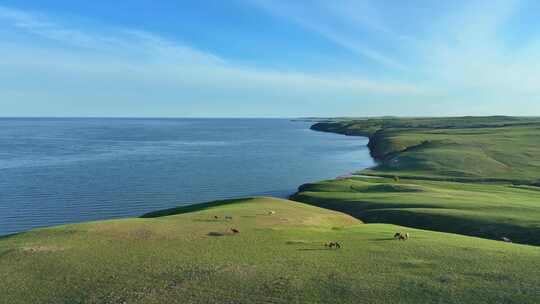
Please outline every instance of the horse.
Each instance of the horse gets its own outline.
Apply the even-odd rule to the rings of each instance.
[[[409,233],[405,233],[397,232],[394,235],[394,239],[401,240],[405,240],[409,239]]]
[[[328,242],[330,243],[326,243],[325,246],[330,248],[334,248],[335,247],[336,249],[340,249],[341,247],[341,245],[337,242]]]

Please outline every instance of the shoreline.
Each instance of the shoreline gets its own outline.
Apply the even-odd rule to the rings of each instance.
[[[348,129],[350,122],[346,121],[319,121],[308,127],[311,131],[339,134],[348,136],[363,137],[368,139],[367,147],[370,155],[376,163],[372,166],[361,170],[343,174],[326,180],[327,181],[333,181],[350,178],[361,177],[371,179],[395,178],[397,174],[391,173],[377,172],[377,167],[384,163],[383,157],[379,156],[374,156],[374,150],[377,150],[378,141],[374,140],[375,136],[383,129],[372,130]],[[467,183],[509,183],[515,185],[530,185],[535,186],[535,184],[525,181],[521,181],[513,179],[491,178],[486,177],[482,178],[453,177],[420,176],[414,175],[404,176],[400,175],[399,178],[408,180],[452,182]],[[115,219],[143,218],[149,214],[158,213],[165,210],[188,206],[204,205],[215,200],[187,204],[164,209],[151,210],[140,215],[123,217]],[[317,180],[301,184],[296,187],[296,191],[286,195],[282,198],[290,199],[297,195],[301,190],[303,186],[320,182],[322,182]],[[55,225],[39,227],[19,232],[12,233],[0,236],[2,238],[43,228],[48,228],[58,226],[62,226],[63,224]],[[67,224],[71,224],[88,223],[86,221]],[[243,197],[231,197],[230,199],[237,199]],[[109,220],[109,219],[96,220],[96,221]],[[258,195],[249,197],[258,197]],[[381,135],[380,139],[384,138]]]
[[[368,152],[363,149],[365,143],[362,142],[361,156],[353,158],[361,160],[365,158],[366,164],[362,161],[355,165],[347,166],[343,166],[345,170],[336,170],[330,174],[325,174],[328,176],[319,177],[315,176],[311,179],[302,173],[305,179],[300,179],[296,182],[291,184],[286,191],[281,191],[281,193],[268,193],[268,191],[259,192],[257,191],[248,192],[244,194],[238,194],[227,197],[219,197],[201,200],[173,201],[169,206],[155,208],[151,208],[123,216],[108,217],[77,221],[68,221],[64,222],[47,224],[16,231],[10,231],[0,234],[0,238],[8,237],[19,234],[30,232],[35,230],[74,224],[82,224],[91,222],[112,220],[116,220],[145,217],[148,214],[155,213],[165,209],[187,206],[202,205],[214,201],[250,197],[270,196],[278,198],[288,199],[297,192],[300,186],[306,183],[311,183],[323,180],[330,180],[346,176],[354,176],[355,172],[358,167],[365,168],[369,168],[373,166],[372,159],[368,157]],[[316,121],[312,121],[306,124],[301,128],[309,132],[314,130],[311,128]],[[252,190],[260,190],[260,186]],[[338,146],[342,144],[337,139]],[[360,149],[354,148],[355,153]],[[369,158],[369,164],[367,160]]]
[[[354,136],[368,137],[370,153],[378,155],[377,166],[359,171],[350,178],[340,178],[302,185],[290,199],[349,214],[367,223],[387,223],[416,228],[485,238],[495,240],[511,240],[516,243],[539,246],[537,219],[533,215],[540,210],[535,203],[540,187],[538,160],[529,151],[540,147],[530,140],[540,126],[540,118],[534,125],[530,122],[524,123],[522,118],[481,117],[477,118],[411,119],[347,121],[322,122],[312,125],[311,130]],[[355,178],[364,175],[380,179]],[[492,193],[500,193],[493,198]]]
[[[297,196],[287,200],[268,197],[235,198],[153,211],[140,217],[77,223],[38,229],[0,238],[0,272],[10,276],[0,290],[12,303],[53,302],[86,302],[90,299],[98,302],[169,303],[227,303],[231,302],[248,303],[269,299],[274,303],[307,302],[334,303],[338,292],[340,302],[357,303],[359,298],[375,303],[387,303],[389,299],[414,303],[421,299],[449,299],[448,303],[477,303],[479,289],[486,303],[515,299],[514,290],[521,290],[519,303],[536,303],[540,270],[532,266],[540,259],[538,223],[540,192],[523,186],[473,184],[366,177],[355,174],[299,186]],[[398,241],[395,233],[406,233],[410,240]],[[363,149],[361,157],[368,157],[365,148],[356,143],[351,149]],[[413,286],[405,290],[391,286]],[[33,290],[33,298],[28,298],[27,290]],[[340,244],[338,248],[331,248],[331,244]]]
[[[322,121],[312,125],[309,129],[319,132],[334,133],[349,136],[365,137],[369,139],[367,146],[369,149],[370,155],[374,160],[376,164],[374,166],[358,171],[352,175],[361,175],[385,178],[395,178],[396,176],[402,179],[413,180],[438,181],[445,181],[463,183],[508,183],[514,185],[520,185],[540,187],[540,180],[531,180],[519,178],[506,178],[483,176],[457,176],[447,175],[411,174],[406,172],[406,174],[400,174],[401,169],[396,167],[394,172],[389,173],[382,171],[387,168],[395,166],[392,163],[404,153],[410,151],[416,150],[432,144],[428,139],[416,145],[406,146],[402,149],[386,151],[388,147],[384,147],[385,141],[388,146],[388,139],[383,132],[391,128],[380,126],[376,129],[367,130],[359,129],[353,129],[355,121]],[[495,127],[499,128],[513,126],[527,126],[534,123],[520,123],[518,124],[507,124]],[[481,128],[486,126],[474,126],[473,128]],[[398,130],[405,133],[404,128]],[[442,128],[437,126],[434,130]],[[411,127],[411,131],[416,130]],[[423,128],[428,130],[431,128]]]

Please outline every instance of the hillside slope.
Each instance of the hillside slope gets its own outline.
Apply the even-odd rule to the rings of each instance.
[[[531,267],[540,261],[540,248],[380,224],[365,224],[347,215],[291,201],[268,198],[254,198],[217,202],[151,214],[154,218],[116,220],[69,225],[36,230],[0,239],[0,303],[421,303],[537,303],[540,292],[540,267]],[[412,238],[407,241],[395,241],[392,237],[396,231],[410,232]],[[343,247],[337,250],[326,248],[324,242],[339,241]],[[232,220],[223,219],[227,214]],[[231,228],[239,230],[235,235]]]
[[[504,237],[516,242],[540,246],[540,188],[528,186],[516,186],[508,184],[495,184],[463,183],[404,179],[397,181],[387,178],[369,178],[355,177],[353,178],[325,181],[303,185],[291,199],[347,213],[369,223],[389,223],[418,228],[476,236],[499,240]]]
[[[516,242],[540,246],[540,117],[520,117],[490,116],[486,117],[409,118],[380,118],[335,120],[314,124],[311,129],[351,135],[368,136],[370,152],[378,162],[377,166],[358,173],[386,179],[368,179],[356,178],[315,183],[302,186],[292,198],[298,201],[345,212],[370,223],[378,222],[398,224],[413,227],[496,239],[509,238]]]
[[[398,118],[351,120],[320,123],[313,125],[311,129],[344,134],[366,136],[370,138],[369,146],[372,154],[379,162],[378,166],[362,173],[386,176],[396,176],[414,178],[462,181],[505,181],[524,184],[538,184],[540,179],[540,118],[494,116],[490,117],[424,118]]]

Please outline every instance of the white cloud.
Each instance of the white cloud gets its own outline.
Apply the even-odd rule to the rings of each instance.
[[[201,52],[189,47],[181,45],[154,34],[144,31],[129,29],[108,29],[98,32],[78,28],[74,25],[68,25],[55,22],[44,16],[23,11],[0,6],[0,20],[9,27],[49,40],[56,42],[61,46],[69,46],[81,48],[99,54],[111,53],[116,54],[123,53],[152,56],[156,59],[163,58],[177,62],[197,62],[220,63],[224,61],[217,56],[206,52]]]
[[[449,16],[433,26],[432,39],[426,42],[420,55],[424,59],[421,67],[427,75],[455,91],[466,91],[471,89],[485,93],[479,97],[495,99],[505,98],[509,103],[515,98],[531,99],[533,94],[540,93],[540,46],[538,38],[532,36],[529,41],[523,41],[521,45],[509,44],[503,33],[510,19],[520,13],[521,1],[508,0],[510,1],[481,1],[467,5],[459,12]]]
[[[73,100],[85,100],[81,95],[109,97],[113,103],[123,98],[150,99],[154,102],[175,100],[179,101],[198,98],[201,103],[218,99],[224,96],[237,96],[242,99],[270,103],[276,98],[284,98],[290,102],[298,100],[325,100],[330,103],[342,100],[361,99],[376,95],[393,96],[422,96],[431,92],[412,84],[377,80],[347,75],[318,75],[295,71],[285,71],[255,68],[229,61],[214,54],[201,51],[155,34],[133,29],[117,29],[87,30],[74,24],[67,25],[46,16],[0,7],[0,25],[15,29],[23,34],[0,42],[0,78],[5,80],[0,86],[0,95],[16,96],[22,100],[24,91],[33,92],[27,96],[34,98],[40,92],[45,96]],[[50,43],[35,42],[35,38],[24,38],[27,34]]]
[[[370,60],[388,67],[400,69],[405,69],[404,65],[390,56],[386,55],[384,51],[374,49],[355,37],[354,33],[349,33],[343,30],[345,26],[355,25],[377,31],[386,35],[393,34],[388,28],[384,27],[377,17],[374,17],[375,13],[367,1],[355,2],[348,1],[342,2],[331,2],[331,6],[327,1],[314,1],[307,5],[292,1],[253,0],[250,2],[277,16],[288,19],[307,29],[317,33],[336,44],[341,46]]]
[[[439,92],[442,98],[446,93],[447,106],[452,102],[448,98],[456,98],[454,102],[474,101],[487,103],[518,98],[522,100],[535,100],[533,94],[540,94],[540,39],[533,37],[527,44],[518,46],[507,42],[503,34],[509,21],[521,13],[522,1],[516,0],[487,0],[471,1],[439,7],[438,11],[424,10],[424,14],[430,14],[431,18],[423,20],[414,20],[419,12],[417,8],[404,5],[400,11],[400,17],[404,16],[405,24],[416,29],[416,36],[403,33],[400,28],[391,28],[389,20],[396,16],[388,13],[388,6],[400,6],[399,2],[386,6],[386,12],[377,9],[380,3],[373,1],[311,1],[308,6],[296,2],[277,0],[251,0],[250,2],[277,16],[293,21],[305,28],[318,33],[337,44],[387,68],[385,73],[398,75],[398,79],[416,79],[412,83],[419,87],[431,88],[430,92]],[[389,47],[397,50],[394,57],[388,55]],[[365,40],[371,37],[377,37],[369,45]],[[469,97],[458,92],[471,92]],[[378,40],[386,42],[378,44]]]
[[[343,108],[337,115],[372,114],[488,114],[492,108],[497,114],[527,108],[540,112],[536,97],[540,91],[540,39],[533,37],[518,47],[508,44],[501,33],[510,19],[520,12],[520,1],[487,1],[463,4],[430,20],[429,29],[421,35],[406,34],[386,21],[389,17],[369,1],[341,1],[337,3],[314,1],[311,10],[304,9],[291,2],[259,0],[249,0],[273,14],[286,18],[379,65],[382,72],[375,75],[309,73],[291,68],[287,70],[254,67],[213,54],[159,35],[135,29],[115,28],[90,29],[34,12],[27,12],[0,6],[0,103],[6,98],[28,101],[44,96],[49,100],[65,100],[75,104],[99,98],[124,106],[131,101],[143,105],[145,100],[152,100],[153,107],[188,104],[187,100],[200,104],[197,111],[203,112],[222,100],[233,103],[237,101],[254,108],[279,104],[294,107],[309,115],[313,104],[324,110]],[[363,34],[375,37],[381,44],[364,42]],[[398,51],[389,56],[388,46],[395,47]],[[429,27],[421,22],[417,27]],[[504,105],[513,102],[516,107]]]

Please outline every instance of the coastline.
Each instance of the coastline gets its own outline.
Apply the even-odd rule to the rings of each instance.
[[[176,212],[188,212],[191,210],[197,210],[206,206],[212,206],[226,204],[230,201],[235,201],[235,200],[251,198],[252,197],[234,197],[223,200],[219,200],[206,202],[202,202],[163,209],[155,210],[144,213],[136,218],[151,218],[161,216],[168,214],[173,214]],[[368,136],[353,134],[348,134],[323,130],[318,130],[316,126],[324,123],[314,118],[307,121],[317,122],[311,125],[309,129],[313,131],[339,134],[349,136],[364,137],[368,139],[368,144],[366,145],[369,149],[370,155],[375,162],[375,166],[377,166],[377,161],[371,153],[371,149],[369,145],[372,139]],[[373,179],[383,178],[383,176],[365,174],[364,177],[354,169],[351,173],[345,173],[330,179],[331,180],[335,180],[344,179],[352,177],[363,177]],[[320,181],[313,181],[298,185],[295,191],[283,198],[299,203],[303,202],[292,200],[291,198],[295,196],[302,187],[302,186],[318,182]],[[300,121],[305,122],[306,120],[302,119],[292,120],[293,121]],[[363,169],[363,171],[375,167],[373,166]],[[253,196],[256,197],[268,197],[263,195],[261,196]],[[269,196],[272,198],[280,198],[278,197]]]
[[[359,171],[350,178],[340,178],[301,185],[298,191],[289,199],[349,214],[367,223],[385,223],[436,231],[479,237],[495,240],[511,240],[517,243],[540,246],[537,223],[540,212],[537,203],[540,183],[537,177],[540,169],[533,154],[526,152],[535,149],[540,149],[540,144],[531,141],[540,126],[540,118],[522,118],[498,117],[417,119],[377,119],[353,121],[344,120],[314,124],[311,129],[317,131],[368,137],[369,141],[368,147],[377,162],[377,166]],[[361,178],[361,175],[380,177],[375,179]]]
[[[76,168],[88,160],[82,157],[80,161],[62,163],[60,170],[46,170],[46,164],[23,171],[16,167],[9,172],[19,179],[3,180],[0,188],[8,189],[10,185],[24,185],[24,173],[46,176],[35,183],[34,188],[38,190],[23,193],[29,200],[23,206],[9,210],[0,216],[0,236],[6,236],[43,228],[75,223],[116,219],[135,218],[145,214],[180,205],[200,204],[211,201],[238,197],[269,196],[288,198],[297,191],[299,184],[334,178],[341,175],[352,173],[355,169],[371,167],[374,163],[365,146],[367,139],[346,138],[342,135],[320,134],[309,129],[314,122],[291,123],[288,118],[275,122],[263,121],[261,131],[254,133],[231,135],[233,143],[225,149],[232,152],[212,152],[222,148],[218,138],[203,139],[205,145],[188,145],[179,149],[193,151],[209,151],[207,158],[204,153],[197,155],[191,152],[186,157],[180,155],[165,163],[159,152],[155,158],[161,163],[146,165],[126,166],[140,158],[136,152],[128,158],[119,158],[119,162],[112,163],[105,157],[99,159],[99,163],[92,163],[94,169],[89,173]],[[104,122],[84,119],[76,122],[61,123],[64,119],[54,119],[54,122],[44,125],[64,126],[84,131],[88,123],[92,126],[106,124],[120,127],[125,124],[125,119],[117,123],[113,118]],[[210,166],[206,164],[187,166],[182,170],[162,170],[168,162],[178,164],[193,163],[192,158],[219,162],[224,164],[221,168],[217,165],[211,167],[227,169],[205,172]],[[54,189],[50,186],[57,177],[62,177],[71,191],[66,195],[59,189],[42,199],[40,195]],[[221,122],[212,120],[210,125],[204,121],[194,124],[190,121],[188,126],[197,126],[194,131],[188,128],[188,133],[192,134],[199,129],[209,133],[216,125],[221,126]],[[4,199],[8,206],[17,204],[22,187],[14,187]],[[173,123],[166,121],[167,128],[187,128],[180,118]],[[252,130],[260,125],[243,121],[236,122],[227,121],[222,124],[250,125]],[[39,213],[32,207],[33,201],[39,201],[39,207],[49,210],[47,214]],[[85,177],[96,181],[92,187],[87,187],[83,184]],[[128,123],[147,127],[148,122],[136,120]],[[149,141],[140,148],[145,152],[155,144]],[[66,212],[55,212],[55,208],[62,209],[64,205],[70,205]],[[184,183],[182,176],[199,175]],[[249,164],[249,170],[240,166],[233,167],[238,163]],[[115,181],[106,182],[109,176],[119,176]],[[235,176],[236,181],[227,183],[224,179]],[[251,136],[260,136],[253,141],[246,141]],[[219,146],[215,147],[207,143],[217,142]],[[103,142],[107,145],[113,145],[115,152],[114,142]],[[222,156],[212,158],[211,152]],[[217,176],[224,178],[220,185]],[[176,158],[184,158],[188,160],[180,162]],[[116,170],[105,170],[112,165]],[[94,201],[101,204],[94,208]],[[152,173],[144,169],[152,167]],[[125,168],[130,168],[125,172],[118,171]],[[209,131],[204,130],[204,126],[209,126]],[[243,146],[243,140],[247,142],[247,146]],[[91,153],[88,161],[93,161]],[[106,138],[109,134],[99,135]],[[151,128],[157,123],[150,123]],[[236,153],[240,148],[243,153]],[[176,173],[176,171],[193,173]],[[65,157],[59,154],[58,159]],[[138,184],[137,180],[145,180]],[[61,147],[63,142],[56,146]]]
[[[309,129],[313,131],[339,134],[349,136],[360,137],[364,137],[368,139],[367,147],[371,156],[375,162],[374,166],[349,173],[345,173],[327,180],[333,181],[345,179],[352,177],[363,177],[373,179],[396,178],[396,172],[387,173],[383,171],[378,171],[378,167],[385,164],[385,157],[388,157],[383,153],[376,154],[375,152],[384,150],[378,145],[385,140],[383,128],[379,126],[374,127],[360,128],[353,127],[356,121],[338,120],[333,121],[328,119],[324,119],[311,125]],[[427,181],[448,181],[464,183],[508,183],[516,185],[536,185],[535,183],[531,183],[524,180],[485,177],[481,178],[475,177],[461,177],[409,175],[399,175],[399,178],[406,180]],[[317,183],[319,181],[313,181],[298,185],[294,191],[284,197],[290,199],[296,196],[304,186]],[[151,214],[159,213],[165,209],[154,209],[134,217],[137,218],[143,218]],[[204,201],[187,205],[188,206],[205,205],[208,201]],[[359,120],[364,124],[371,120]],[[396,155],[402,151],[393,151],[392,153]],[[7,236],[17,234],[17,232],[4,235]],[[121,218],[133,218],[132,216]],[[234,199],[238,197],[232,197],[229,199]],[[54,227],[55,225],[46,227]],[[85,223],[85,221],[79,223]],[[31,231],[32,229],[25,231]]]
[[[483,303],[492,303],[504,299],[515,299],[522,303],[536,303],[540,270],[531,266],[540,258],[540,234],[535,226],[539,213],[540,191],[517,186],[376,178],[352,175],[301,185],[296,195],[289,200],[266,197],[239,198],[153,211],[142,216],[64,225],[32,230],[0,239],[0,272],[9,276],[0,291],[12,303],[57,302],[76,302],[145,303],[163,302],[170,303],[255,303],[268,298],[273,303],[309,302],[334,303],[338,291],[341,302],[356,303],[360,299],[375,303],[388,303],[390,299],[414,303],[427,297],[449,299],[445,303],[476,303],[481,290]],[[408,241],[399,241],[392,237],[397,232],[411,235]],[[341,244],[339,249],[328,248],[329,242]],[[404,290],[390,286],[414,286]],[[32,299],[26,295],[29,289],[34,291]],[[501,235],[513,242],[501,241]],[[520,289],[519,300],[513,294]]]
[[[378,154],[376,152],[376,136],[377,130],[358,130],[350,129],[345,125],[338,124],[337,122],[326,121],[324,122],[318,122],[312,125],[311,125],[310,129],[314,131],[331,133],[340,134],[348,136],[364,137],[368,139],[367,147],[369,148],[370,155],[374,160],[376,162],[380,162],[384,159],[384,155]]]
[[[515,185],[540,186],[537,168],[526,165],[536,161],[528,151],[531,147],[528,142],[536,127],[540,126],[540,118],[532,117],[518,117],[491,116],[487,117],[414,118],[378,118],[359,120],[340,120],[317,122],[309,128],[315,131],[369,138],[367,146],[376,165],[357,172],[362,175],[419,180],[448,181],[464,183],[509,183]],[[452,150],[452,154],[440,154],[441,149]],[[469,154],[476,149],[486,156]],[[482,133],[491,135],[493,139],[483,137]],[[509,136],[515,136],[512,141],[508,141]],[[513,149],[507,150],[509,145],[514,145]],[[470,163],[461,164],[465,159]],[[513,159],[519,156],[524,160]],[[467,142],[462,139],[472,138]],[[514,129],[519,137],[513,134]],[[476,166],[481,169],[474,170]]]

